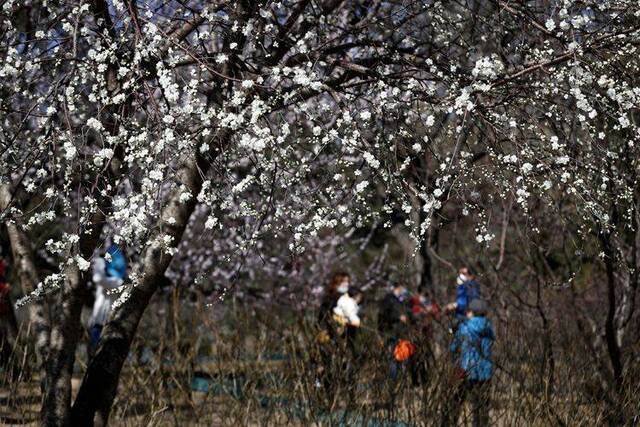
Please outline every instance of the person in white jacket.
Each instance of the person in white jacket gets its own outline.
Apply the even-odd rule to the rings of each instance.
[[[360,327],[359,308],[358,301],[348,293],[344,293],[338,300],[336,306],[333,311],[337,321],[343,325],[348,325],[356,327]]]
[[[359,313],[360,309],[359,305],[362,295],[358,290],[351,288],[339,298],[333,311],[334,318],[342,330],[339,334],[344,336],[347,348],[351,353],[354,359],[358,359],[355,342],[357,333],[361,325],[361,321]]]

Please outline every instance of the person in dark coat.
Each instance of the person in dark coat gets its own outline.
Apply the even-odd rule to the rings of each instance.
[[[398,338],[405,331],[408,318],[408,310],[407,301],[409,294],[405,286],[396,282],[391,291],[384,296],[379,305],[378,322],[378,330],[384,338]]]
[[[390,357],[390,376],[393,380],[397,380],[400,367],[399,363],[394,356],[394,349],[399,340],[407,335],[407,325],[410,313],[408,304],[409,291],[400,283],[395,283],[390,292],[385,295],[379,304],[378,321],[378,330],[383,338]]]

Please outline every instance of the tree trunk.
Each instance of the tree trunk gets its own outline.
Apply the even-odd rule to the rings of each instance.
[[[421,271],[419,288],[424,292],[433,293],[433,284],[432,267],[432,263],[431,256],[429,252],[430,242],[430,238],[423,238],[420,245],[420,254],[422,261],[422,269]],[[421,217],[422,215],[422,208],[421,210]]]
[[[605,337],[608,354],[613,371],[613,378],[616,392],[619,392],[622,384],[622,367],[621,354],[617,339],[617,334],[615,322],[615,316],[617,309],[617,304],[615,286],[614,259],[615,255],[610,243],[610,236],[604,236],[602,240],[605,256],[605,265],[607,280],[607,314],[605,324]]]
[[[2,367],[7,377],[12,381],[14,380],[17,366],[14,363],[15,357],[19,351],[17,347],[18,335],[18,327],[12,303],[8,294],[0,296],[0,304],[5,308],[6,312],[0,314],[0,367]]]
[[[70,381],[73,368],[75,351],[80,331],[79,324],[83,297],[86,292],[85,280],[79,276],[66,284],[66,291],[63,295],[62,315],[55,324],[59,326],[56,333],[54,343],[52,332],[52,348],[56,352],[49,356],[50,361],[47,365],[47,391],[42,410],[43,419],[49,425],[68,424],[71,411],[71,388]],[[169,210],[167,218],[174,216],[177,221],[173,225],[161,220],[161,229],[170,230],[165,234],[174,235],[174,242],[179,242],[184,227],[178,233],[172,233],[173,229],[179,229],[180,219],[178,211],[186,206],[191,209],[184,219],[183,227],[195,205],[195,199],[202,184],[201,165],[197,159],[193,159],[181,172],[179,176],[183,184],[192,190],[193,197],[191,203],[179,204],[179,191],[165,211]],[[101,197],[98,193],[99,207],[83,234],[79,243],[79,252],[85,259],[91,256],[96,247],[104,222],[104,213],[110,211],[112,197]],[[128,317],[134,320],[126,325],[132,330],[125,347],[119,346],[117,338],[110,342],[108,325],[103,333],[102,344],[113,342],[119,350],[124,351],[117,373],[110,381],[115,381],[113,388],[114,397],[120,369],[141,316],[157,284],[153,281],[151,293],[144,291],[133,300],[142,305],[139,314],[135,310],[129,310]],[[171,38],[175,41],[181,41],[203,22],[204,18],[196,15],[172,33]],[[107,3],[99,0],[94,11],[97,17],[105,18],[108,31],[113,31],[113,24],[109,18]],[[114,192],[117,187],[114,183],[123,172],[119,162],[115,162],[109,170],[106,181],[112,185]],[[158,246],[153,243],[147,252],[156,255],[156,259],[145,257],[145,265],[153,270],[157,257]],[[114,80],[115,70],[111,66],[106,72],[107,82],[112,81],[110,91],[116,91],[120,85]],[[72,425],[92,422],[92,418],[74,417]],[[171,257],[165,256],[168,260],[159,274],[149,272],[149,277],[159,277],[164,274]],[[113,397],[108,402],[107,409],[99,411],[106,422]],[[96,354],[89,367],[99,364],[104,357]],[[167,43],[159,53],[163,55],[168,51],[171,44]],[[119,160],[123,153],[116,149],[116,156]],[[106,384],[104,391],[108,394],[111,386]],[[105,123],[105,128],[110,129],[109,123]],[[88,371],[85,380],[91,376]],[[109,354],[111,350],[106,350],[104,354]],[[134,288],[130,294],[137,293]],[[174,204],[180,207],[176,210]],[[119,333],[115,332],[116,338]]]
[[[100,245],[100,236],[105,223],[105,213],[111,210],[111,197],[98,197],[99,207],[83,227],[78,245],[70,250],[68,257],[71,261],[64,270],[64,287],[60,300],[59,308],[53,317],[50,328],[49,345],[45,369],[46,374],[44,387],[45,391],[41,413],[43,424],[48,425],[68,425],[71,411],[71,381],[75,360],[75,352],[81,333],[81,314],[83,303],[88,296],[89,271],[81,272],[75,260],[75,255],[79,255],[86,259],[91,258],[95,250]],[[111,180],[120,175],[121,169],[114,163],[112,167]],[[116,191],[117,186],[113,185],[112,191]]]
[[[555,358],[553,348],[553,342],[551,336],[550,322],[544,309],[542,291],[542,284],[539,276],[536,274],[536,309],[541,320],[543,336],[542,335],[543,351],[543,357],[540,372],[540,386],[544,393],[545,398],[548,399],[553,395],[555,380]]]
[[[29,238],[23,230],[20,221],[18,218],[5,222],[7,229],[13,257],[14,267],[17,271],[22,293],[26,296],[31,294],[36,289],[39,279]],[[35,348],[39,366],[43,365],[45,361],[49,335],[49,327],[44,305],[42,300],[36,300],[28,302],[28,320],[31,332],[35,337]],[[0,209],[4,210],[9,208],[12,198],[10,190],[8,185],[0,185]]]
[[[158,234],[145,250],[139,273],[140,280],[129,287],[121,298],[123,302],[114,311],[110,320],[106,326],[97,353],[89,364],[73,407],[71,421],[74,426],[106,425],[117,390],[121,370],[143,314],[173,257],[165,252]],[[164,230],[164,234],[172,237],[176,245],[180,240],[190,217],[196,206],[196,197],[201,189],[204,175],[210,164],[202,159],[188,159],[180,172],[179,179],[190,191],[193,197],[186,203],[180,203],[180,189],[174,191],[161,216],[159,230]],[[168,218],[176,219],[169,223]]]
[[[80,318],[84,295],[87,291],[84,277],[78,269],[77,264],[71,263],[65,271],[65,291],[62,296],[62,302],[59,312],[55,314],[52,322],[46,366],[45,393],[41,410],[42,424],[49,426],[64,426],[69,425],[71,402],[71,380],[75,359],[75,352],[81,329]]]
[[[611,364],[613,374],[612,401],[611,407],[607,416],[609,425],[623,425],[625,417],[621,400],[623,389],[623,367],[621,350],[618,344],[615,318],[617,310],[617,303],[615,285],[615,254],[611,244],[611,236],[602,232],[600,235],[601,242],[605,253],[604,261],[607,280],[607,313],[604,328],[604,335],[608,358]]]
[[[120,373],[139,323],[146,308],[156,289],[155,282],[168,266],[170,257],[162,253],[162,249],[158,245],[147,250],[148,257],[155,255],[157,263],[152,264],[150,268],[145,268],[145,276],[138,285],[133,285],[125,301],[113,314],[112,318],[106,326],[97,352],[90,362],[73,406],[71,422],[73,426],[95,425],[102,426],[107,424],[111,407],[116,395]]]

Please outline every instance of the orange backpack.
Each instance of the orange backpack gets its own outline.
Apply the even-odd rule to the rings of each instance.
[[[408,340],[400,339],[396,345],[393,352],[395,360],[401,362],[408,360],[416,351],[416,346]]]

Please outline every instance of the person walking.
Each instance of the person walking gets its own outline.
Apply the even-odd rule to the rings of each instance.
[[[476,280],[476,277],[473,271],[468,267],[462,267],[459,270],[456,280],[456,300],[446,305],[445,310],[446,313],[454,313],[456,322],[456,325],[465,319],[466,314],[469,302],[475,299],[481,298],[480,287]]]
[[[434,342],[434,323],[438,321],[440,317],[440,307],[419,288],[417,292],[409,298],[411,331],[412,341],[416,347],[416,354],[412,356],[409,362],[412,381],[414,387],[425,383],[428,375],[429,367],[435,358],[433,350]]]
[[[379,305],[378,322],[378,330],[381,335],[390,356],[389,367],[389,374],[392,380],[397,380],[402,362],[405,362],[413,354],[411,349],[415,350],[415,346],[406,344],[404,339],[397,352],[396,349],[402,338],[406,337],[408,330],[407,325],[409,318],[409,309],[407,305],[409,293],[406,287],[400,283],[395,283],[389,292],[384,296]]]
[[[94,259],[92,279],[96,287],[95,294],[95,298],[89,322],[89,337],[90,339],[88,351],[91,356],[95,353],[100,340],[103,328],[106,323],[111,310],[113,296],[109,291],[119,287],[124,281],[126,277],[127,263],[122,251],[117,245],[111,245],[107,251],[105,257],[98,257]]]
[[[349,365],[345,360],[343,352],[335,352],[342,342],[341,338],[351,321],[359,326],[358,306],[356,301],[349,298],[350,282],[350,275],[345,272],[339,272],[334,274],[325,289],[318,314],[317,322],[319,331],[316,336],[317,352],[316,358],[317,368],[316,387],[323,387],[330,402],[334,397],[333,391],[344,374],[350,372]]]
[[[490,394],[490,381],[493,375],[492,347],[495,340],[495,335],[491,321],[487,317],[488,306],[484,300],[474,299],[468,304],[466,317],[457,330],[450,348],[455,360],[455,383],[452,396],[447,404],[443,415],[442,426],[456,426],[463,403],[467,400],[471,403],[473,427],[489,426]]]
[[[350,275],[344,272],[339,272],[334,275],[325,288],[319,309],[317,322],[320,329],[316,339],[320,342],[326,342],[335,338],[337,334],[336,324],[333,318],[334,314],[334,310],[340,297],[349,292],[350,282]]]

